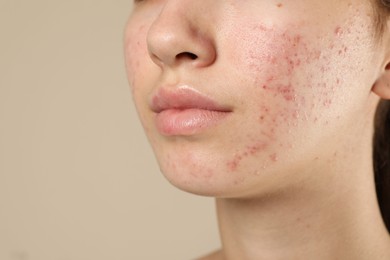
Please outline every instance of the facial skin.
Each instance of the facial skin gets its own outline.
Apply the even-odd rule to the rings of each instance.
[[[324,183],[331,177],[324,170],[335,164],[335,158],[347,158],[361,143],[355,145],[358,135],[369,135],[374,111],[378,98],[372,94],[371,89],[380,72],[383,60],[377,58],[383,54],[383,48],[377,45],[374,36],[372,5],[368,1],[312,0],[275,1],[251,0],[147,0],[137,2],[128,23],[125,36],[126,66],[134,100],[141,120],[163,173],[169,181],[179,188],[197,194],[226,198],[239,197],[259,197],[298,187],[308,180]],[[156,114],[151,108],[151,100],[161,89],[176,92],[184,89],[191,89],[212,100],[227,110],[226,116],[212,125],[196,129],[193,134],[163,134],[156,125]]]

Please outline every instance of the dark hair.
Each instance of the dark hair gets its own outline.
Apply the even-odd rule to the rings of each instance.
[[[390,100],[381,100],[379,103],[376,111],[375,120],[373,144],[373,160],[375,176],[375,180],[378,200],[383,219],[389,232],[390,232]],[[378,4],[377,28],[379,33],[382,34],[386,28],[386,21],[390,14],[390,0],[377,0]]]
[[[377,192],[377,195],[383,219],[390,233],[390,101],[386,100],[381,100],[378,105],[375,118],[375,130],[373,143],[374,147],[373,152],[374,164],[375,180]]]

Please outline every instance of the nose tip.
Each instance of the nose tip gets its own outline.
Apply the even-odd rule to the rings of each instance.
[[[191,65],[195,67],[206,67],[213,63],[216,58],[216,51],[210,35],[205,33],[205,28],[201,28],[200,24],[191,23],[191,20],[186,17],[181,16],[179,12],[171,13],[170,15],[162,13],[159,16],[150,27],[147,37],[147,42],[149,54],[154,63],[161,67],[172,67],[184,65]]]

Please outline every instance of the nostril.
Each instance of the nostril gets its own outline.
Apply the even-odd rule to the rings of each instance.
[[[181,53],[176,55],[176,59],[186,59],[195,60],[199,57],[198,56],[190,52],[183,52]]]

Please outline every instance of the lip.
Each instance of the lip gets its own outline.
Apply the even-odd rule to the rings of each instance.
[[[226,106],[222,106],[212,99],[204,95],[192,88],[187,86],[182,86],[177,88],[170,88],[162,87],[153,95],[150,104],[151,110],[156,113],[155,116],[155,123],[158,130],[162,135],[169,136],[186,136],[198,134],[216,125],[226,118],[232,110]]]

